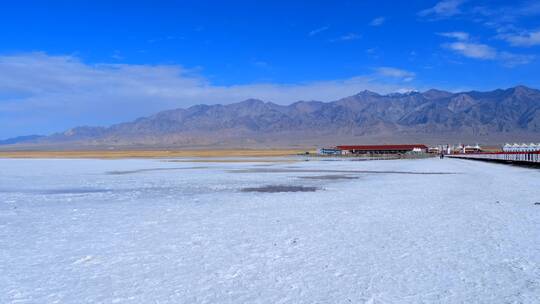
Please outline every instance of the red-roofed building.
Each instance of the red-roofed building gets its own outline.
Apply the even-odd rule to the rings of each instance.
[[[407,144],[405,145],[347,145],[337,146],[336,148],[340,150],[345,154],[349,153],[352,154],[401,154],[409,152],[414,152],[423,153],[427,152],[428,148],[425,144]]]

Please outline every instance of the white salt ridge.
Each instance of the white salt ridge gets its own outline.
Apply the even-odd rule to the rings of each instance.
[[[297,177],[328,175],[314,172],[233,173],[229,170],[259,168],[256,163],[170,163],[152,160],[0,160],[0,303],[538,303],[540,298],[540,207],[533,203],[540,201],[540,170],[461,160],[416,160],[359,162],[302,162],[291,164],[275,164],[265,168],[284,169],[293,166],[300,169],[438,172],[457,172],[452,175],[352,174],[359,179],[339,180],[302,179]],[[263,193],[241,192],[243,188],[268,185],[291,185],[322,188],[315,192]],[[177,168],[182,166],[207,168],[176,170],[145,170],[156,168]],[[106,172],[144,170],[136,173],[115,175]],[[80,190],[104,189],[108,191],[84,191]]]

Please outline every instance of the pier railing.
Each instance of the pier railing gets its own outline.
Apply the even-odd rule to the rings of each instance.
[[[465,154],[454,154],[448,155],[448,157],[457,158],[479,160],[492,161],[508,163],[525,164],[540,164],[540,151],[531,151],[529,152],[484,152]]]

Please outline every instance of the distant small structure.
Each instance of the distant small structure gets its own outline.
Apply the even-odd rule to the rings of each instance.
[[[460,144],[449,146],[448,150],[448,154],[459,154],[464,153],[464,145],[460,143]]]
[[[454,147],[449,145],[438,145],[436,146],[432,146],[428,148],[428,153],[433,154],[452,154],[454,150]]]
[[[439,146],[432,146],[434,147],[429,147],[428,149],[428,153],[435,154],[439,154],[444,150]]]
[[[464,154],[477,153],[482,152],[482,148],[477,144],[474,146],[472,146],[468,145],[464,147],[463,148],[463,152]]]
[[[336,148],[321,148],[316,150],[319,155],[341,155],[342,153],[342,151]]]
[[[540,151],[540,143],[537,144],[533,143],[528,144],[524,143],[520,144],[516,143],[512,144],[508,143],[502,147],[503,152],[533,152]]]
[[[483,152],[483,151],[482,147],[478,144],[472,145],[466,145],[459,143],[461,144],[453,145],[447,145],[443,150],[445,154],[465,154],[478,153]]]

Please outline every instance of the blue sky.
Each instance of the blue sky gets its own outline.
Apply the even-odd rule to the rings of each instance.
[[[200,103],[231,103],[252,97],[283,104],[312,99],[329,101],[367,89],[383,93],[434,88],[450,90],[485,90],[522,84],[540,88],[540,1],[387,1],[374,1],[172,1],[13,1],[0,9],[0,138],[29,134],[47,134],[78,125],[108,125],[170,108],[185,107]]]

